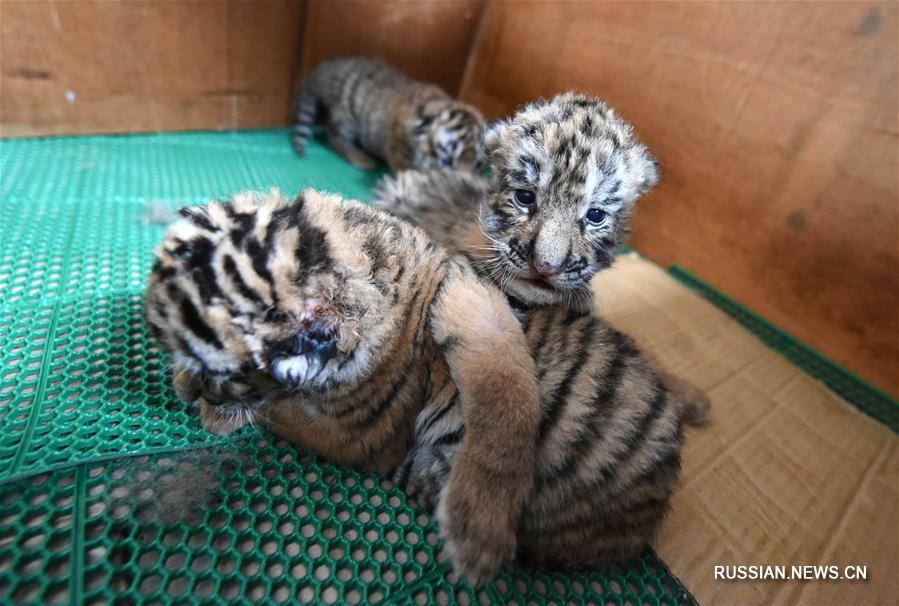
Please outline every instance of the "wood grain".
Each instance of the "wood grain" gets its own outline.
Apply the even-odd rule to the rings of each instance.
[[[221,2],[208,0],[185,2],[134,1],[130,2],[27,2],[3,0],[0,20],[0,134],[7,136],[241,128],[284,124],[289,120],[293,81],[298,68],[302,7],[299,1]]]
[[[303,44],[301,74],[296,83],[321,61],[332,57],[358,55],[380,58],[415,78],[435,83],[454,96],[458,91],[482,12],[487,4],[486,0],[344,0],[340,2],[325,0],[309,0]]]
[[[679,263],[828,356],[896,396],[899,392],[899,210],[897,195],[897,5],[885,2],[750,3],[642,2],[494,3],[487,10],[461,96],[481,107],[489,117],[503,116],[525,101],[571,88],[586,90],[605,97],[627,117],[664,166],[661,186],[639,204],[634,247],[661,264]]]

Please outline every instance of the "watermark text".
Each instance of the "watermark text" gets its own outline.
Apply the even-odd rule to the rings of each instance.
[[[841,580],[862,581],[867,580],[868,571],[866,565],[770,565],[755,564],[751,565],[714,565],[714,579],[719,580],[762,580],[829,581]]]

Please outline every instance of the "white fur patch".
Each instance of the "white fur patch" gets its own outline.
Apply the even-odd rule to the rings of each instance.
[[[298,355],[289,357],[276,359],[272,364],[272,373],[279,381],[297,384],[304,384],[313,374],[316,370],[316,364],[311,362],[305,355]],[[317,366],[320,371],[320,362]]]

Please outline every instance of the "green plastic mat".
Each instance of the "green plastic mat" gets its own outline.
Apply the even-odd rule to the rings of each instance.
[[[755,335],[769,347],[785,357],[865,413],[899,433],[899,403],[882,391],[827,358],[755,313],[710,286],[682,267],[675,265],[668,270],[674,277],[701,295],[736,320],[745,328]]]
[[[164,357],[149,340],[141,314],[142,294],[153,254],[165,228],[147,221],[150,207],[174,209],[247,189],[278,187],[289,193],[311,186],[366,200],[381,173],[356,171],[323,145],[313,144],[304,160],[294,156],[286,130],[225,133],[202,133],[0,141],[0,604],[348,603],[683,604],[693,600],[652,552],[630,567],[575,575],[529,572],[510,565],[494,582],[478,590],[455,577],[441,552],[436,527],[427,515],[410,507],[401,492],[379,477],[329,465],[261,431],[248,429],[227,440],[205,434],[193,409],[178,401],[169,385]],[[164,507],[162,496],[199,487],[203,502],[178,516],[148,514],[147,508]],[[173,487],[161,478],[178,475],[184,466],[198,468],[215,481],[209,486],[187,479]],[[208,470],[210,448],[217,464]]]

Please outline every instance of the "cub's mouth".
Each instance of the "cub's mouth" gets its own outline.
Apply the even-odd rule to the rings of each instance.
[[[268,354],[270,362],[270,371],[273,378],[284,386],[297,388],[312,382],[320,376],[329,362],[338,355],[337,340],[334,328],[320,324],[316,324],[290,338],[269,345]]]
[[[517,279],[530,286],[543,290],[551,292],[559,289],[548,281],[540,278],[520,277]]]

